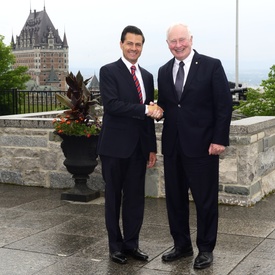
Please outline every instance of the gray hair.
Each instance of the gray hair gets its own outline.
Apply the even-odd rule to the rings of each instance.
[[[187,31],[189,35],[190,38],[192,35],[192,34],[188,26],[188,25],[181,23],[175,23],[171,25],[170,25],[168,29],[167,28],[166,37],[168,39],[169,34],[172,28],[176,27],[177,26],[181,26],[187,29]]]

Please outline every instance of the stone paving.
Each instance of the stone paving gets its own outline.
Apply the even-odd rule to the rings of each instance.
[[[193,263],[197,250],[195,243],[196,230],[195,209],[192,202],[190,218],[195,256],[170,263],[163,263],[160,258],[163,253],[172,247],[172,240],[170,236],[165,207],[165,199],[146,198],[145,217],[140,238],[140,248],[149,254],[149,261],[144,263],[130,258],[127,264],[122,266],[109,260],[106,231],[104,220],[104,198],[102,197],[88,203],[84,203],[64,201],[60,199],[62,190],[0,184],[0,275],[98,275],[175,275],[179,274],[252,275],[260,274],[275,275],[275,194],[271,194],[252,207],[247,207],[219,205],[220,216],[217,246],[214,252],[214,262],[211,267],[203,270],[193,270]]]

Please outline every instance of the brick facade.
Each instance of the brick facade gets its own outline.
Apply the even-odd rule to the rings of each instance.
[[[16,58],[16,62],[14,67],[22,66],[26,66],[29,68],[28,72],[34,82],[40,86],[47,86],[52,88],[52,90],[66,90],[66,85],[65,78],[69,71],[69,50],[65,32],[64,36],[62,41],[56,28],[55,29],[44,7],[44,10],[39,12],[30,12],[25,24],[21,31],[20,35],[16,37],[16,42],[12,36],[12,51]]]

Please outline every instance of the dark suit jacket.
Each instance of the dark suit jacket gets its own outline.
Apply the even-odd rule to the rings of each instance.
[[[186,155],[190,157],[198,157],[208,155],[208,150],[210,143],[220,144],[225,146],[229,145],[229,133],[232,110],[232,98],[226,76],[220,60],[199,54],[195,51],[194,55],[181,99],[179,102],[174,85],[172,71],[174,62],[174,58],[169,61],[159,69],[158,76],[158,104],[164,109],[164,120],[162,140],[162,153],[168,155],[172,153],[178,135],[181,147]]]
[[[156,152],[156,140],[154,120],[145,115],[145,105],[139,103],[138,93],[131,74],[123,61],[120,58],[118,61],[104,66],[100,69],[100,91],[104,107],[103,126],[100,135],[98,145],[98,154],[112,157],[125,158],[129,157],[133,152],[139,140],[140,141],[143,153],[148,160],[149,152]],[[149,104],[149,102],[154,100],[154,86],[152,74],[140,67],[141,72],[146,94],[146,99],[145,104]]]

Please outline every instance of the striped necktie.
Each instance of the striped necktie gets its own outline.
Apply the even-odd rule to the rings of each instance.
[[[133,78],[134,81],[137,89],[139,98],[140,104],[143,104],[143,101],[141,89],[139,81],[135,73],[136,69],[136,67],[135,66],[131,66],[131,71]]]

